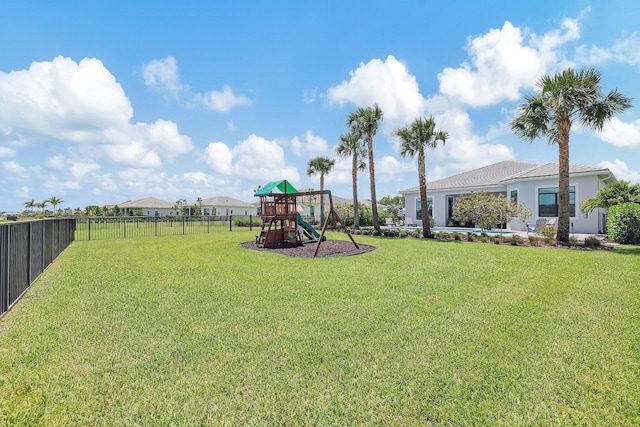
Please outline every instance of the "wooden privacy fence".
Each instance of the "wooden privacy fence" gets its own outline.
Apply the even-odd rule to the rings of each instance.
[[[5,223],[0,223],[0,317],[6,313],[50,264],[74,241],[75,225],[75,218],[61,218]]]

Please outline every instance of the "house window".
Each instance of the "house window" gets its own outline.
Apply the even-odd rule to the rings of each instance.
[[[540,217],[558,217],[558,187],[552,188],[541,188],[538,190],[539,212]],[[575,187],[571,186],[569,189],[570,217],[575,217]]]
[[[510,202],[517,206],[518,204],[518,190],[511,190],[510,195]]]
[[[421,199],[417,197],[416,202],[416,215],[417,219],[422,217],[422,212]],[[427,197],[428,209],[428,213],[431,218],[433,215],[433,201],[431,197]]]

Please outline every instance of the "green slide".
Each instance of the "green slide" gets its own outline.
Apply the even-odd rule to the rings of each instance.
[[[305,221],[303,219],[300,214],[301,213],[297,213],[297,223],[303,230],[306,237],[313,240],[317,240],[320,236],[320,234],[315,228]],[[323,236],[323,241],[326,241],[326,236]]]

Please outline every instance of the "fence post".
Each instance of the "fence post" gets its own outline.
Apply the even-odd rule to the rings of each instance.
[[[230,215],[229,218],[229,231],[232,232],[232,215]]]

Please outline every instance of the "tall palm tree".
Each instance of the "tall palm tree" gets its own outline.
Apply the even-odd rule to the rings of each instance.
[[[326,174],[328,174],[335,164],[335,160],[331,159],[327,157],[318,157],[309,161],[308,166],[307,175],[310,176],[318,174],[320,175],[320,191],[324,193],[324,178]],[[324,194],[322,194],[320,200],[320,209],[321,221],[324,222]]]
[[[372,219],[374,227],[381,234],[380,222],[378,217],[375,180],[375,171],[373,145],[373,138],[377,132],[378,128],[378,122],[383,119],[383,115],[382,111],[376,103],[371,107],[363,108],[359,108],[348,116],[347,125],[362,139],[366,142],[368,154],[368,163],[370,179],[372,210]]]
[[[428,209],[426,175],[425,148],[436,149],[440,140],[444,145],[448,137],[448,133],[444,131],[436,129],[436,123],[434,117],[430,116],[428,118],[418,117],[412,124],[400,129],[396,131],[396,135],[401,139],[401,149],[400,154],[404,157],[409,156],[415,158],[417,154],[419,182],[421,203],[421,214],[423,234],[424,238],[431,238],[430,219]]]
[[[336,148],[336,153],[342,157],[352,156],[352,177],[353,195],[354,217],[354,229],[359,229],[359,210],[357,190],[357,171],[366,169],[366,162],[361,159],[367,155],[367,148],[363,145],[359,135],[353,132],[349,132],[340,136],[340,143]]]
[[[538,88],[536,95],[525,95],[525,103],[519,106],[519,114],[511,123],[512,130],[518,135],[531,142],[539,137],[547,137],[550,144],[557,144],[559,152],[558,211],[558,223],[557,238],[558,242],[568,243],[570,219],[569,178],[569,140],[571,127],[574,120],[590,129],[601,130],[604,124],[616,114],[632,106],[631,99],[624,96],[615,89],[604,96],[600,82],[601,76],[600,71],[590,68],[577,71],[570,69],[551,75],[544,75],[537,84]]]
[[[33,212],[33,208],[36,207],[36,203],[34,199],[29,200],[31,201],[24,202],[24,204],[25,208],[31,210],[29,211]]]
[[[65,201],[64,200],[55,196],[53,196],[48,199],[44,201],[52,205],[53,213],[55,216],[56,212],[56,206],[61,204]]]

